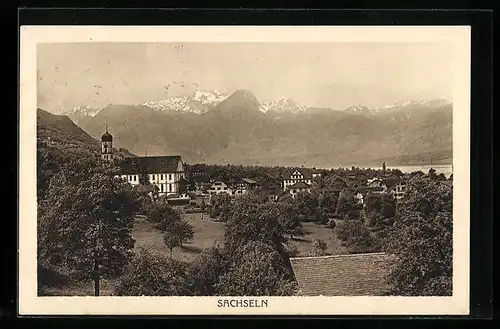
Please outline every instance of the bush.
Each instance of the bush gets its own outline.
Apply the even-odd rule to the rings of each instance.
[[[216,284],[217,295],[224,296],[289,296],[295,294],[296,284],[291,280],[287,279],[286,266],[278,252],[276,252],[272,246],[259,242],[250,242],[234,252],[231,258],[232,261],[228,272],[221,276],[217,286]]]
[[[115,294],[121,296],[174,296],[185,295],[186,265],[178,261],[153,254],[144,249],[142,249],[129,265],[125,269],[125,274],[121,276],[115,289]]]
[[[186,286],[191,295],[196,296],[214,296],[216,293],[215,285],[219,282],[219,278],[228,271],[228,261],[223,249],[216,247],[212,247],[198,256],[194,262],[189,265],[187,277],[189,278],[186,282]]]
[[[292,258],[293,257],[297,257],[299,253],[297,244],[291,243],[286,243],[284,247],[285,247],[285,250],[288,256],[288,257]]]
[[[313,242],[313,244],[315,251],[316,256],[324,256],[328,247],[326,242],[320,239],[315,239]]]
[[[375,236],[373,236],[364,223],[360,220],[344,221],[338,225],[335,230],[338,238],[341,242],[344,247],[348,248],[351,253],[362,253],[375,252],[380,251],[380,244]]]

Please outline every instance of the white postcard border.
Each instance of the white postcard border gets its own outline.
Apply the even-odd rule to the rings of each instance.
[[[470,197],[469,187],[470,165],[470,26],[252,26],[22,26],[20,32],[20,73],[19,236],[19,315],[26,315],[420,315],[469,315],[469,231]],[[368,42],[387,43],[401,42],[410,43],[448,43],[454,48],[453,67],[454,76],[453,109],[453,173],[454,177],[453,282],[453,296],[449,297],[251,297],[233,297],[239,299],[267,300],[268,307],[252,308],[219,308],[217,301],[226,297],[37,297],[36,236],[36,110],[37,106],[36,53],[36,44],[44,42],[183,42],[321,42],[364,43]]]

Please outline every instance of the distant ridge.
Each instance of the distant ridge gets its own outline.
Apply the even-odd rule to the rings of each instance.
[[[420,154],[434,153],[437,157],[452,158],[452,103],[446,100],[401,101],[381,109],[370,109],[361,105],[352,106],[344,111],[307,107],[286,99],[261,104],[250,91],[241,89],[226,97],[207,97],[204,102],[214,106],[205,111],[159,110],[146,105],[109,105],[96,115],[83,117],[78,124],[94,138],[98,138],[102,133],[105,119],[114,131],[117,147],[124,147],[136,154],[162,155],[179,154],[188,162],[199,162],[223,164],[264,165],[292,165],[301,164],[305,166],[328,167],[349,163],[374,163],[384,158],[410,161],[409,157],[418,159]],[[280,110],[271,110],[272,106]]]

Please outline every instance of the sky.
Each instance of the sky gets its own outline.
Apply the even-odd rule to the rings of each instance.
[[[400,100],[452,98],[452,49],[448,44],[394,43],[190,43],[185,44],[167,43],[90,43],[49,43],[37,45],[37,86],[38,106],[53,113],[61,113],[83,105],[99,108],[112,104],[141,104],[145,102],[164,99],[171,96],[188,95],[197,90],[215,90],[225,93],[231,93],[238,89],[245,89],[252,92],[260,102],[283,98],[290,98],[304,105],[342,110],[354,104],[372,107],[387,105]]]

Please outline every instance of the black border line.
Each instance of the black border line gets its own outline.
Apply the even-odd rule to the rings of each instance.
[[[162,9],[87,9],[19,9],[17,32],[20,25],[195,25],[472,25],[471,123],[471,265],[470,316],[412,316],[411,319],[486,318],[491,317],[492,281],[492,177],[492,137],[493,57],[492,48],[493,27],[492,12],[487,10],[317,10],[285,10],[217,9],[208,11],[200,9]],[[143,316],[152,319],[216,319],[304,319],[408,319],[401,316],[210,316],[162,316]],[[22,322],[31,323],[35,320],[60,318],[64,324],[76,319],[83,320],[81,316],[22,316]],[[87,319],[104,319],[109,320],[124,319],[129,322],[142,316],[86,316]],[[15,309],[10,308],[2,309],[3,315],[16,315],[17,311],[17,304]],[[10,302],[12,297],[17,301],[17,286],[15,295],[7,298],[6,305],[13,306]],[[16,154],[20,136],[16,134]],[[17,75],[19,79],[19,63],[17,62]],[[17,249],[14,264],[17,265]],[[18,96],[16,102],[19,115]]]

